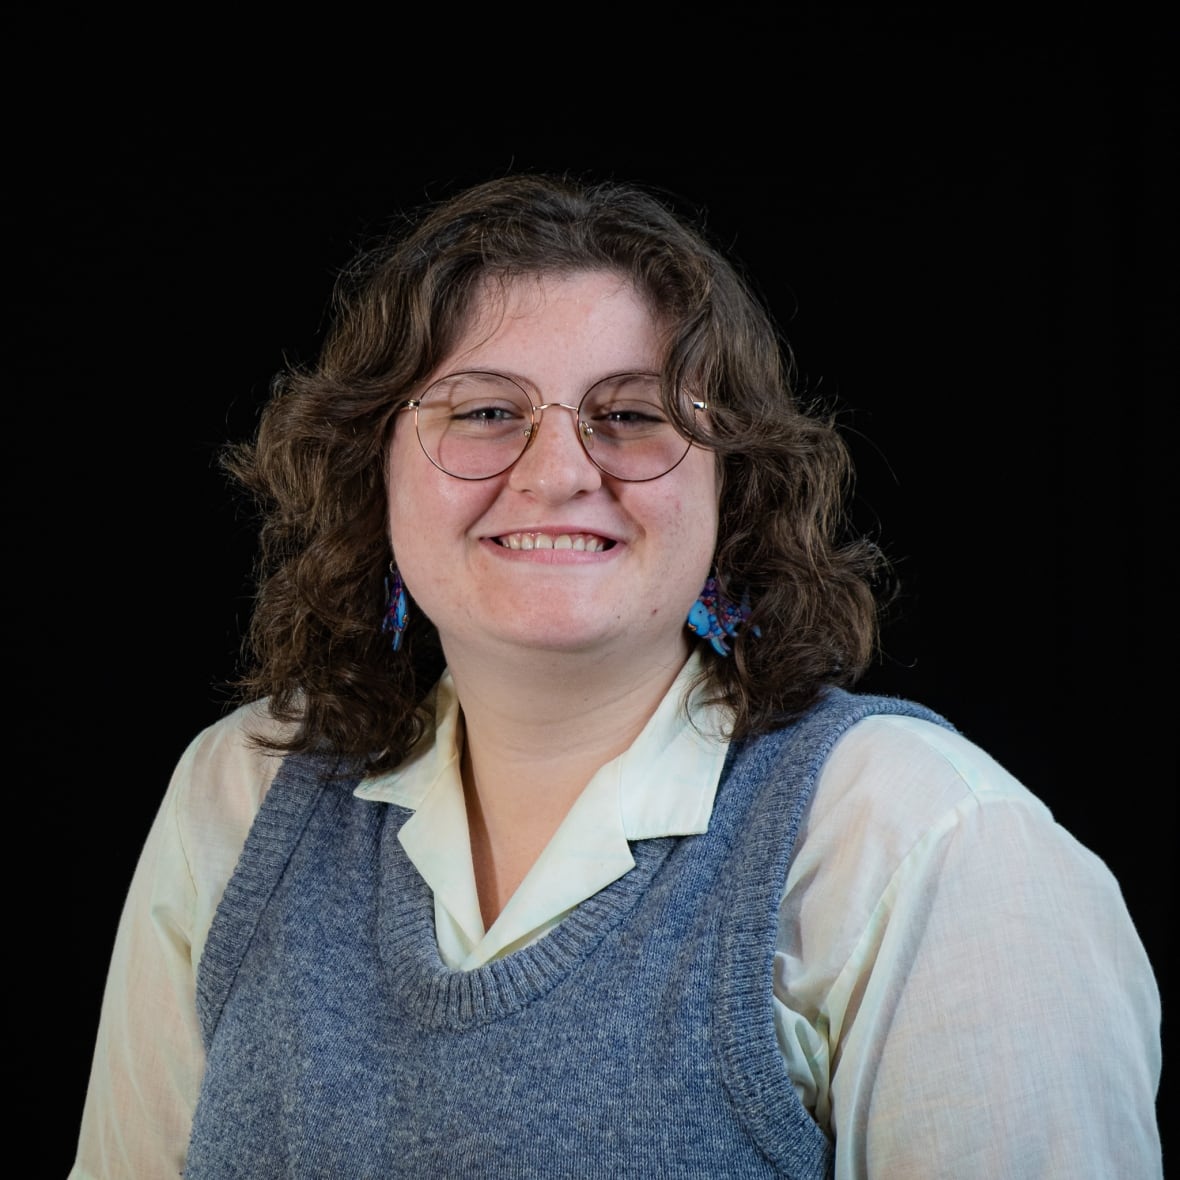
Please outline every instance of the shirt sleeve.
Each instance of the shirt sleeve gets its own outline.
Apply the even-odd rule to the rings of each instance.
[[[123,908],[109,965],[81,1126],[77,1158],[70,1180],[131,1180],[136,1177],[181,1175],[203,1056],[194,1002],[195,965],[191,951],[196,889],[186,863],[178,818],[178,803],[192,760],[191,747],[179,764],[143,847]]]
[[[144,844],[121,913],[108,970],[79,1135],[77,1155],[69,1180],[139,1180],[181,1175],[205,1060],[195,1002],[197,968],[209,925],[263,795],[273,777],[278,760],[253,748],[244,737],[248,710],[240,710],[199,734],[180,758]]]
[[[836,1180],[1033,1177],[1043,1180],[1163,1176],[1155,1101],[1160,1076],[1160,994],[1147,957],[1111,871],[1057,823],[1043,804],[968,740],[918,720],[874,719],[855,727],[837,748],[823,778],[784,896],[775,982],[780,1041],[802,1094],[836,1142]]]

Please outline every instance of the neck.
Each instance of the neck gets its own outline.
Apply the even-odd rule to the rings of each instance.
[[[488,660],[466,653],[448,664],[463,713],[465,736],[462,767],[474,866],[485,926],[490,925],[522,880],[595,772],[630,746],[655,711],[684,664],[688,650],[687,641],[675,658],[620,673],[620,662],[612,658],[529,653],[529,660]]]
[[[637,669],[631,665],[624,676],[599,657],[576,659],[532,653],[530,660],[507,664],[467,657],[448,662],[465,720],[468,751],[479,764],[504,763],[520,769],[535,765],[553,772],[563,766],[597,760],[594,768],[626,749],[640,732],[683,667],[688,654],[687,647],[661,663],[652,663]]]

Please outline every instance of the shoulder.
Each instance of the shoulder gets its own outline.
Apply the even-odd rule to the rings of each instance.
[[[253,818],[282,761],[282,755],[265,747],[262,743],[282,736],[285,727],[271,716],[264,701],[243,705],[197,733],[183,753],[174,772],[173,786],[189,807],[206,815],[210,813],[235,815],[246,811]]]
[[[868,806],[881,821],[891,817],[890,822],[924,825],[981,807],[1004,803],[1027,808],[1048,822],[1052,815],[1040,799],[987,751],[960,732],[920,717],[875,713],[852,725],[834,746],[822,769],[812,816],[818,818],[850,802],[859,810]]]
[[[198,927],[208,921],[234,866],[263,800],[282,762],[282,755],[260,745],[258,739],[280,737],[284,727],[270,716],[264,701],[241,706],[197,733],[179,758],[169,786],[164,812],[171,814],[178,849],[198,899]]]
[[[765,751],[750,761],[764,774],[785,749],[791,766],[809,764],[815,767],[815,784],[801,836],[850,816],[859,832],[880,837],[895,829],[903,846],[918,834],[984,807],[1002,803],[1024,808],[1049,824],[1053,816],[1040,799],[991,755],[936,712],[908,699],[833,691],[802,718],[752,741],[750,749]]]
[[[935,906],[948,908],[947,939],[979,933],[980,926],[1006,914],[1009,934],[1016,914],[1023,915],[1035,930],[1060,922],[1063,909],[1134,942],[1134,934],[1118,881],[1105,863],[1056,820],[1044,802],[985,750],[962,734],[920,718],[880,715],[859,720],[836,743],[822,769],[796,845],[785,902],[806,925],[826,927],[836,938],[828,948],[832,970],[864,951],[866,932],[880,932],[900,917],[923,928]]]
[[[832,847],[859,847],[869,863],[891,879],[895,872],[920,866],[936,873],[943,858],[939,851],[954,847],[960,855],[991,859],[997,869],[1030,862],[1052,872],[1108,879],[1107,866],[1061,825],[1038,795],[984,749],[962,733],[918,717],[872,715],[852,725],[835,744],[820,773],[800,841],[812,841],[811,854],[830,855]]]

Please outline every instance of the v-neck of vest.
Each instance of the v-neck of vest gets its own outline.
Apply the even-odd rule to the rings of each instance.
[[[671,837],[640,841],[633,845],[634,868],[571,910],[556,926],[534,942],[471,970],[449,968],[440,957],[435,929],[433,895],[391,831],[385,834],[382,853],[385,890],[379,924],[388,980],[399,1002],[428,1028],[453,1029],[477,1025],[507,1016],[546,994],[570,976],[635,907],[679,838]]]

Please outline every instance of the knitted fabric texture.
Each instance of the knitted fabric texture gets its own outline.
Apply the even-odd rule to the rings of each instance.
[[[355,782],[322,760],[288,756],[261,807],[211,928],[198,976],[198,1006],[208,1059],[184,1174],[190,1180],[236,1177],[414,1178],[711,1177],[828,1177],[833,1148],[803,1107],[788,1077],[773,1027],[771,982],[778,909],[799,825],[823,762],[843,731],[870,713],[898,713],[950,724],[913,702],[832,690],[805,718],[770,735],[731,746],[707,833],[634,842],[635,868],[581,905],[534,944],[472,971],[451,971],[439,960],[431,895],[396,840],[408,810],[355,798]]]

